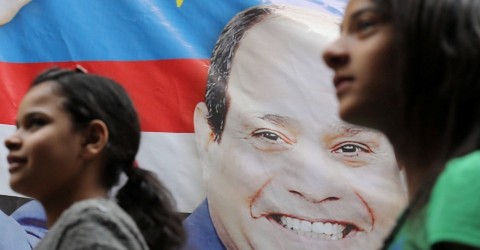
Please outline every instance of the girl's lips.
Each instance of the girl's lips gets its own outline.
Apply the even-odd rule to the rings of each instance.
[[[27,162],[27,159],[24,157],[22,157],[10,155],[7,158],[7,160],[9,164],[9,169],[8,169],[10,173],[14,172],[20,167]]]
[[[333,82],[336,89],[336,92],[337,96],[341,96],[349,87],[349,86],[353,84],[353,77],[345,76],[335,76]]]

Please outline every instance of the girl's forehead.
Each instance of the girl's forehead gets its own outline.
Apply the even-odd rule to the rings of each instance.
[[[27,91],[26,95],[30,94],[31,93],[49,95],[54,95],[54,94],[58,95],[58,89],[59,87],[57,82],[53,80],[46,80],[48,81],[41,82],[31,86],[31,88]]]
[[[33,108],[46,105],[54,105],[59,107],[57,108],[61,108],[63,103],[64,97],[59,94],[56,83],[53,81],[48,81],[50,82],[45,82],[38,85],[34,86],[30,89],[28,91],[20,103],[19,112],[22,111],[22,108]]]

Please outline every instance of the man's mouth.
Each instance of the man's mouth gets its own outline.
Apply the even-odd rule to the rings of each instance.
[[[318,238],[330,240],[340,240],[345,238],[350,234],[355,234],[361,230],[353,224],[344,222],[329,221],[323,222],[320,221],[314,222],[291,217],[277,214],[269,214],[267,218],[274,221],[281,226],[291,231],[301,235],[314,238]]]

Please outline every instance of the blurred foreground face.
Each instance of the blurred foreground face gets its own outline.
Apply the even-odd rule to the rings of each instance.
[[[281,16],[268,18],[252,27],[246,34],[235,55],[228,87],[230,102],[221,143],[210,142],[206,147],[204,167],[209,171],[207,194],[211,216],[218,234],[226,246],[231,249],[377,249],[392,226],[406,201],[404,186],[391,148],[384,136],[374,131],[344,123],[337,117],[338,105],[331,80],[332,75],[321,58],[322,51],[338,29],[337,25],[320,13],[290,12],[283,9]]]
[[[385,126],[391,119],[395,120],[395,115],[400,113],[397,109],[398,99],[395,93],[394,80],[395,56],[393,42],[393,27],[378,11],[374,3],[370,0],[351,0],[347,6],[342,25],[341,36],[325,50],[324,58],[329,67],[335,71],[334,82],[340,105],[339,110],[340,117],[344,120],[352,123],[377,129],[384,131],[393,129]]]

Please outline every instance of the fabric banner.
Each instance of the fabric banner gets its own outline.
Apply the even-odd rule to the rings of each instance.
[[[212,1],[176,0],[60,1],[47,0],[19,1],[0,0],[11,4],[0,13],[0,93],[3,103],[0,114],[0,138],[4,139],[15,130],[15,117],[18,106],[30,83],[37,74],[51,66],[70,67],[80,65],[90,72],[115,79],[127,89],[139,112],[142,129],[142,140],[137,160],[140,167],[154,171],[170,190],[175,198],[179,212],[193,214],[184,222],[190,236],[187,248],[213,249],[376,249],[389,231],[406,200],[403,172],[396,164],[391,147],[384,136],[370,130],[343,123],[337,116],[337,103],[331,81],[332,75],[322,61],[322,49],[337,35],[346,0],[242,0]],[[10,189],[5,147],[0,148],[0,195],[22,197]]]
[[[258,4],[267,4],[272,2],[257,0],[221,1],[169,1],[151,0],[110,2],[93,0],[76,1],[66,0],[60,4],[50,0],[34,0],[24,6],[12,20],[0,28],[0,93],[3,104],[0,118],[2,139],[12,131],[18,105],[33,77],[44,69],[56,65],[69,68],[79,63],[90,72],[113,78],[123,84],[131,95],[140,114],[144,135],[138,159],[140,166],[157,171],[177,198],[179,210],[183,212],[191,212],[204,196],[199,178],[201,170],[196,166],[193,134],[193,111],[196,104],[204,99],[204,95],[209,59],[216,41],[225,24],[238,12]],[[344,3],[335,0],[330,5],[321,1],[290,1],[294,3],[314,8],[326,9],[339,15],[343,12]],[[8,186],[8,173],[3,160],[0,188],[2,194],[13,195]],[[6,155],[3,147],[1,154]]]

